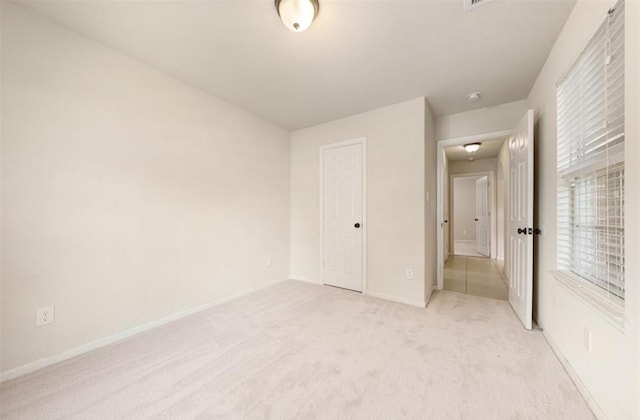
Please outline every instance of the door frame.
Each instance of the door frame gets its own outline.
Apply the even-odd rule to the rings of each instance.
[[[495,241],[491,239],[495,236],[497,240],[497,213],[493,211],[497,206],[496,200],[497,198],[497,192],[494,187],[496,177],[494,171],[486,171],[482,172],[473,172],[449,175],[449,191],[453,192],[453,182],[455,178],[477,178],[487,176],[489,185],[488,186],[488,199],[490,216],[489,221],[490,242],[489,247],[489,259],[494,259],[495,255],[492,251]],[[452,215],[453,205],[453,197],[451,193],[449,207],[450,214],[448,220],[451,222],[448,229],[452,229],[455,225],[455,219]],[[448,245],[452,245],[451,237]],[[451,252],[450,255],[455,255],[455,252]]]
[[[367,221],[367,168],[366,164],[367,160],[367,137],[361,137],[359,138],[327,144],[320,146],[319,151],[320,156],[319,160],[320,204],[320,282],[324,285],[324,151],[342,147],[360,144],[362,148],[362,164],[361,168],[362,174],[362,219],[361,223],[362,231],[362,246],[361,244],[362,266],[361,293],[364,294],[366,290],[367,280],[366,264],[367,260],[367,230],[368,226]]]
[[[436,290],[443,290],[444,242],[444,237],[443,232],[444,226],[444,185],[445,181],[443,175],[443,152],[446,147],[461,145],[474,142],[496,140],[502,138],[506,138],[512,134],[513,129],[509,129],[468,136],[464,136],[440,140],[437,142],[436,163],[437,210],[436,227],[437,236],[436,251]]]

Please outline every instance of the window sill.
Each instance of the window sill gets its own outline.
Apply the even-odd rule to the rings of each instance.
[[[620,332],[624,333],[625,329],[625,309],[613,304],[597,294],[591,287],[575,279],[569,274],[554,270],[553,274],[556,280],[581,299],[586,304],[593,309]]]

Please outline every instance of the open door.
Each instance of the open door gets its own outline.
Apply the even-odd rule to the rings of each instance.
[[[533,161],[534,155],[533,110],[529,110],[525,115],[508,139],[510,158],[509,221],[509,242],[508,246],[509,258],[509,302],[525,327],[532,329],[533,268],[533,240],[534,168]]]
[[[485,256],[489,256],[490,252],[490,224],[488,178],[486,175],[476,180],[476,215],[475,219],[476,223],[476,251]]]

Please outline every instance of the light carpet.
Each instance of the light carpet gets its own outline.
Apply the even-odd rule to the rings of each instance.
[[[593,415],[540,333],[524,331],[507,302],[445,291],[436,293],[426,310],[324,286],[288,281],[0,385],[0,418],[5,419],[317,419],[592,419]]]

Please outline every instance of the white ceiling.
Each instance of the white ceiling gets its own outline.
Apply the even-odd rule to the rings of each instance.
[[[497,157],[505,139],[498,139],[500,140],[483,141],[478,151],[472,154],[467,152],[462,145],[458,146],[451,146],[444,149],[449,161],[460,161],[467,160],[471,155],[477,160]]]
[[[427,96],[436,117],[526,98],[559,32],[574,4],[574,0],[495,0],[468,12],[463,11],[462,0],[440,1],[386,1],[320,0],[320,14],[309,30],[303,33],[292,33],[279,22],[272,0],[236,1],[112,1],[22,1],[16,1],[65,26],[84,34],[287,129],[298,129],[422,96]],[[472,91],[482,91],[482,100],[472,104],[465,102],[465,95]]]

